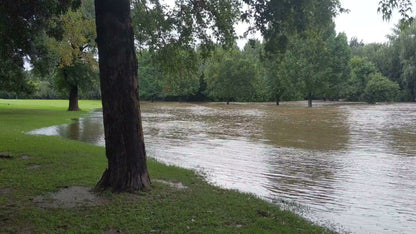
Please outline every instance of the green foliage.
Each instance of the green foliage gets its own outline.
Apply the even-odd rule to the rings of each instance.
[[[37,52],[33,46],[38,37],[46,31],[52,35],[58,37],[60,36],[59,30],[52,30],[59,27],[51,27],[48,22],[52,18],[65,12],[70,8],[78,8],[80,0],[72,0],[66,1],[56,0],[34,1],[12,0],[4,0],[0,5],[0,90],[24,93],[29,93],[33,92],[33,85],[30,85],[23,72],[23,65],[25,56],[29,55],[34,56]]]
[[[139,62],[138,71],[138,75],[139,93],[141,100],[151,100],[160,99],[162,95],[163,90],[162,79],[162,73],[159,66],[157,66],[157,62],[153,60],[149,52],[147,51],[143,51],[138,54],[138,64]]]
[[[33,96],[34,98],[47,99],[55,98],[57,96],[56,91],[51,83],[47,81],[39,81],[41,82],[37,83],[37,89]]]
[[[157,0],[147,1],[135,0],[132,4],[132,23],[137,42],[136,46],[141,50],[148,49],[161,70],[166,81],[167,95],[176,95],[187,96],[195,94],[198,89],[199,77],[198,70],[201,63],[200,58],[206,58],[215,47],[214,43],[219,43],[227,47],[231,47],[234,43],[236,38],[234,29],[234,25],[239,18],[239,1],[231,0],[193,1],[175,1],[175,4],[170,5],[165,2]]]
[[[353,51],[354,55],[367,59],[372,62],[381,73],[390,80],[399,84],[401,92],[400,96],[400,100],[405,101],[414,101],[416,98],[416,75],[415,71],[416,51],[416,44],[414,38],[416,30],[416,23],[410,24],[402,24],[394,29],[392,35],[389,36],[389,43],[385,44],[379,44],[375,43],[366,45],[362,44],[354,48]]]
[[[324,37],[325,35],[319,32],[309,31],[306,37],[296,37],[291,40],[288,50],[280,62],[277,76],[278,82],[276,85],[282,86],[279,90],[281,96],[292,97],[301,96],[305,97],[311,95],[316,96],[323,95],[328,84],[328,75],[330,71],[329,62],[329,56],[330,56]]]
[[[296,0],[278,1],[261,0],[257,1],[249,0],[243,0],[248,6],[248,10],[243,13],[242,18],[246,20],[254,20],[255,23],[254,28],[258,29],[262,34],[265,40],[265,51],[273,55],[284,51],[290,40],[289,37],[294,35],[299,34],[312,28],[319,30],[326,27],[332,23],[332,18],[340,11],[346,11],[340,5],[339,0],[324,0],[318,1],[310,0],[300,1]]]
[[[61,35],[59,39],[45,35],[45,34],[38,36],[35,45],[37,52],[36,56],[32,56],[32,62],[34,66],[33,73],[39,80],[55,84],[53,87],[63,94],[67,95],[71,89],[76,89],[80,88],[88,96],[99,97],[98,72],[98,63],[94,57],[96,53],[95,42],[96,35],[95,30],[94,9],[92,0],[83,0],[80,9],[74,10],[69,10],[64,14],[49,20],[49,26],[58,25],[61,31]]]
[[[264,62],[265,62],[264,57],[264,44],[257,40],[249,40],[246,44],[241,52],[242,58],[246,59],[255,66],[258,74],[254,77],[252,82],[254,91],[254,96],[247,101],[270,101],[270,95],[269,85],[267,77],[267,73]]]
[[[12,92],[16,94],[21,94],[19,93],[27,94],[31,94],[35,91],[35,87],[32,82],[27,78],[29,78],[26,72],[24,72],[23,67],[16,61],[12,59],[8,59],[0,56],[0,91]]]
[[[267,81],[265,78],[263,66],[261,62],[262,44],[258,41],[253,44],[248,43],[242,52],[236,48],[231,52],[218,48],[217,52],[212,59],[202,60],[198,53],[184,51],[175,54],[183,56],[176,58],[176,67],[168,66],[165,68],[157,58],[165,51],[161,51],[156,57],[150,50],[143,50],[138,54],[139,66],[138,72],[139,80],[140,97],[146,100],[162,99],[163,100],[175,100],[202,101],[207,100],[208,96],[215,99],[220,98],[214,89],[222,89],[221,84],[225,85],[228,81],[221,82],[213,87],[213,74],[219,75],[217,68],[224,65],[222,59],[228,56],[231,60],[237,59],[234,64],[242,63],[249,64],[253,69],[254,75],[241,82],[240,87],[245,95],[237,95],[239,101],[265,101],[269,100],[269,94],[267,88]],[[228,69],[241,69],[237,65]],[[174,55],[166,55],[171,57]],[[199,61],[198,65],[195,61]],[[209,70],[212,73],[208,74]]]
[[[150,99],[161,97],[169,98],[176,97],[188,99],[193,97],[202,95],[201,86],[205,81],[200,79],[201,75],[200,69],[203,58],[206,58],[215,47],[214,42],[219,43],[229,48],[235,41],[236,36],[233,27],[239,16],[239,2],[234,0],[192,1],[176,1],[174,5],[169,5],[162,1],[141,1],[137,0],[132,2],[132,23],[137,42],[136,46],[143,52],[147,53],[145,61],[139,69],[139,76],[143,75],[147,76],[139,79],[141,96]]]
[[[363,100],[364,90],[367,84],[370,79],[370,75],[377,73],[377,69],[374,64],[370,62],[367,58],[353,57],[350,62],[351,70],[351,78],[346,85],[343,92],[343,96],[349,101],[359,101]]]
[[[251,100],[255,94],[254,86],[258,75],[256,65],[247,59],[242,58],[238,49],[230,52],[220,51],[215,55],[207,69],[206,74],[207,83],[209,92],[209,96],[218,100],[233,101],[238,101]]]
[[[416,39],[415,41],[416,33],[416,23],[413,23],[407,28],[401,32],[397,40],[399,47],[400,58],[402,66],[402,72],[401,76],[403,85],[408,92],[411,101],[415,101],[416,97]]]
[[[377,102],[396,101],[399,91],[399,85],[396,83],[389,80],[385,77],[383,76],[379,73],[374,73],[369,76],[369,80],[365,88],[364,93],[364,100],[369,103],[373,104]]]
[[[139,69],[138,67],[139,92],[140,96],[146,100],[151,100],[171,97],[191,97],[197,93],[200,87],[200,73],[196,61],[200,59],[197,53],[185,51],[180,51],[173,55],[167,55],[175,58],[175,63],[173,60],[170,66],[164,66],[158,58],[161,54],[160,52],[157,56],[148,50],[143,50],[138,55]]]
[[[343,32],[337,35],[333,34],[327,39],[327,45],[329,60],[329,65],[328,63],[329,70],[327,75],[328,81],[327,87],[323,94],[325,98],[328,98],[334,100],[338,100],[341,96],[341,92],[351,75],[351,69],[349,65],[351,58],[351,50],[348,44],[347,37]]]
[[[381,12],[383,15],[383,19],[388,20],[391,18],[392,13],[395,8],[399,8],[398,9],[402,17],[402,20],[407,21],[412,21],[413,19],[414,18],[410,15],[412,12],[412,5],[413,5],[411,0],[381,0],[379,3],[378,12]]]
[[[85,91],[94,89],[94,88],[98,89],[98,75],[97,71],[87,64],[81,61],[77,61],[69,66],[65,66],[59,69],[56,75],[56,79],[55,81],[56,87],[60,90],[65,92],[69,92],[72,87],[78,87]]]

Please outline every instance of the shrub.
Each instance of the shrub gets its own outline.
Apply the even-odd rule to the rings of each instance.
[[[380,73],[370,74],[370,79],[365,88],[364,93],[364,100],[369,103],[372,104],[379,102],[394,101],[396,100],[399,93],[399,85],[395,82],[389,80],[385,77],[380,74]]]

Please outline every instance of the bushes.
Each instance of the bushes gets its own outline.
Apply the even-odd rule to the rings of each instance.
[[[370,74],[370,79],[367,84],[364,91],[364,100],[369,103],[373,104],[377,102],[394,101],[397,99],[399,92],[399,85],[395,82],[389,80],[385,77],[380,74],[380,73]]]

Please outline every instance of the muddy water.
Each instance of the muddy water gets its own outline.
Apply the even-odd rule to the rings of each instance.
[[[201,172],[209,182],[225,187],[256,194],[261,197],[284,206],[318,223],[332,227],[336,230],[357,233],[416,233],[416,104],[364,105],[329,104],[319,103],[313,109],[303,108],[304,103],[291,103],[279,107],[269,104],[236,104],[227,106],[222,104],[144,103],[142,107],[143,122],[148,155],[165,163],[193,169]],[[34,134],[56,135],[104,146],[101,112],[96,112],[89,117],[78,120],[71,124],[36,130]]]

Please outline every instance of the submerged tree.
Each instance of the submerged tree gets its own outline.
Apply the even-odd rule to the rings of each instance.
[[[347,82],[343,89],[342,94],[347,100],[352,101],[362,101],[363,97],[364,91],[370,78],[370,76],[378,72],[374,64],[370,62],[367,58],[353,57],[350,62],[351,72],[351,77]]]
[[[328,83],[325,91],[324,92],[324,98],[328,98],[331,100],[338,100],[341,96],[342,90],[351,75],[351,69],[349,65],[351,57],[351,50],[348,45],[347,37],[343,32],[335,36],[335,32],[328,38],[327,43],[328,54],[329,64],[329,71],[327,75],[327,81]]]
[[[371,104],[373,104],[377,102],[381,102],[394,101],[396,100],[399,93],[399,85],[396,83],[387,79],[387,78],[383,76],[379,73],[375,73],[370,75],[369,80],[364,90],[363,99],[367,102]]]
[[[265,49],[268,60],[274,60],[268,64],[279,64],[292,40],[298,35],[305,34],[305,32],[319,32],[327,29],[332,23],[333,17],[339,12],[345,11],[340,5],[339,0],[326,0],[318,1],[310,0],[300,1],[296,0],[280,1],[272,1],[264,0],[260,1],[244,0],[250,6],[245,15],[248,19],[254,18],[255,24],[254,29],[259,29],[264,37],[265,43]],[[274,85],[270,89],[275,92],[276,104],[278,104],[282,96],[288,93],[281,76],[276,72],[268,72],[269,84]]]
[[[250,100],[255,94],[255,90],[254,86],[258,75],[256,65],[247,59],[241,57],[241,51],[235,50],[230,52],[222,51],[218,51],[218,53],[211,61],[206,71],[207,83],[210,96],[220,100],[224,100],[228,104],[232,101]]]

